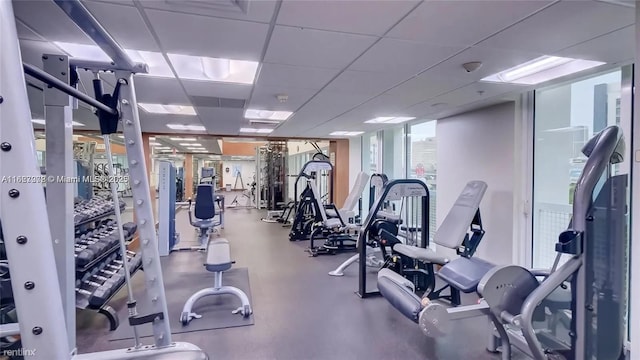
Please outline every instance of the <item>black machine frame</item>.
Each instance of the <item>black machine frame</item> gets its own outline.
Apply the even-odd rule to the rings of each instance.
[[[355,293],[362,298],[367,298],[380,295],[379,290],[367,291],[367,268],[366,264],[367,252],[367,246],[369,242],[370,231],[367,230],[372,227],[375,221],[379,220],[377,215],[379,211],[383,209],[383,205],[388,201],[389,196],[394,188],[406,188],[410,190],[401,195],[402,198],[412,196],[412,194],[421,194],[421,223],[423,227],[420,233],[420,241],[419,246],[425,248],[429,246],[429,220],[430,216],[429,209],[429,204],[430,200],[428,188],[425,183],[417,179],[398,179],[387,182],[384,187],[381,194],[375,201],[366,219],[363,224],[363,231],[360,232],[358,242],[359,264],[358,263],[359,282],[358,291]],[[423,275],[426,271],[418,262],[416,271]]]
[[[334,194],[333,171],[333,166],[329,161],[317,160],[311,160],[304,164],[297,177],[294,186],[294,192],[295,196],[294,200],[293,209],[295,209],[294,219],[289,236],[289,241],[298,241],[309,240],[313,229],[313,224],[323,221],[318,206],[322,203],[322,199],[314,200],[315,196],[308,184],[309,180],[316,181],[318,172],[314,169],[325,169],[329,171],[327,175],[328,179],[329,193],[328,204],[333,205]],[[301,179],[305,179],[306,184],[304,190],[298,195],[299,183]]]

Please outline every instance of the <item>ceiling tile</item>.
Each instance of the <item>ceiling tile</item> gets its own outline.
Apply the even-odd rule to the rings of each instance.
[[[189,96],[201,96],[216,97],[236,99],[248,99],[250,95],[252,86],[244,84],[232,84],[215,82],[191,80],[182,80],[182,81]]]
[[[356,93],[373,97],[380,94],[407,79],[395,73],[379,73],[360,71],[347,70],[341,74],[324,89],[329,92]]]
[[[233,135],[237,134],[243,120],[243,109],[237,109],[212,108],[202,107],[198,107],[197,110],[199,115],[210,134],[223,135]]]
[[[246,12],[237,7],[229,7],[236,1],[210,1],[170,0],[165,1],[143,1],[141,2],[145,8],[162,10],[174,13],[181,13],[222,18],[269,23],[272,19],[277,1],[273,0],[264,0],[250,1]]]
[[[18,37],[20,39],[28,40],[41,41],[43,40],[43,37],[33,31],[25,25],[20,21],[16,21],[16,25]]]
[[[410,97],[403,96],[395,94],[389,94],[387,93],[376,97],[359,106],[354,110],[362,114],[367,118],[382,116],[404,116],[403,110],[409,106],[415,104],[415,100]]]
[[[82,32],[76,24],[52,1],[42,1],[21,0],[17,1],[13,1],[13,5],[15,16],[29,27],[50,41],[72,42],[86,44],[93,44],[92,40]]]
[[[458,106],[487,100],[487,99],[506,94],[510,92],[517,92],[526,89],[526,87],[510,84],[482,83],[474,83],[442,95],[430,100],[432,104],[443,103],[439,106]]]
[[[134,7],[135,5],[132,0],[85,0],[85,3],[100,3],[113,4],[124,5]]]
[[[464,47],[444,46],[430,45],[423,43],[413,41],[383,38],[350,66],[352,70],[372,71],[403,74],[407,76],[414,75],[442,61],[464,49]]]
[[[551,3],[551,1],[427,1],[423,3],[399,24],[390,31],[387,37],[451,46],[458,45],[466,46],[471,45],[518,21]]]
[[[33,65],[42,68],[42,54],[65,54],[60,50],[54,46],[50,43],[41,41],[24,40],[20,40],[20,47],[21,51],[22,61]]]
[[[451,78],[434,70],[430,70],[385,93],[386,97],[391,97],[403,102],[407,106],[423,101],[469,83],[471,81],[466,81],[461,79]]]
[[[327,84],[334,76],[338,74],[339,70],[335,69],[326,69],[310,67],[295,66],[278,64],[264,63],[261,68],[258,79],[256,83],[257,86],[284,86],[290,88],[319,90]]]
[[[236,59],[237,60],[259,61],[268,31],[269,25],[265,24],[184,14],[153,10],[147,10],[146,12],[154,29],[158,35],[162,46],[166,52],[189,55]]]
[[[593,38],[635,23],[635,13],[625,7],[593,1],[562,1],[552,6],[500,33],[484,41],[478,45],[496,48],[531,51],[535,52],[551,53]]]
[[[333,0],[327,1],[311,0],[313,1],[285,1],[282,5],[277,20],[278,24],[300,27],[343,32],[373,35],[382,35],[412,9],[419,1],[390,1],[386,0],[372,1],[337,1]]]
[[[437,65],[425,72],[436,76],[441,75],[451,80],[452,83],[459,85],[477,81],[487,76],[543,55],[543,53],[507,50],[482,47],[471,47],[444,62]],[[482,67],[471,73],[466,72],[462,66],[464,63],[478,61],[482,63]]]
[[[551,54],[568,57],[612,63],[623,62],[633,60],[635,56],[635,26],[632,25],[619,30],[576,45]]]
[[[189,104],[190,102],[177,79],[156,78],[138,75],[135,78],[135,83],[137,98],[138,102],[149,103],[172,104]]]
[[[94,2],[87,2],[86,5],[89,10],[108,31],[121,46],[127,49],[150,51],[160,51],[157,44],[136,8],[128,6]]]
[[[317,95],[301,109],[296,112],[292,117],[274,131],[274,135],[301,133],[314,128],[325,122],[326,122],[343,113],[348,111],[367,100],[368,96],[360,94],[350,94],[322,91]]]
[[[375,37],[299,28],[275,26],[265,58],[265,62],[302,66],[325,68],[342,69],[350,63],[375,41]]]
[[[258,109],[290,111],[294,112],[313,96],[316,94],[317,90],[302,89],[288,88],[284,86],[255,86],[249,107]],[[277,98],[277,94],[285,94],[289,97],[285,103],[279,102]]]
[[[140,121],[143,132],[159,132],[163,133],[182,132],[185,131],[176,131],[171,129],[166,126],[168,124],[200,125],[203,125],[198,116],[191,116],[163,114],[152,114],[141,110],[139,114]],[[191,133],[199,134],[203,132],[188,132]]]

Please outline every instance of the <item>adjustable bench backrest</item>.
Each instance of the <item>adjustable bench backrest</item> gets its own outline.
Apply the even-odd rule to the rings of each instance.
[[[194,214],[196,218],[206,220],[214,218],[216,214],[215,211],[215,205],[214,192],[213,185],[209,184],[200,184],[197,188]]]
[[[344,211],[352,211],[356,206],[366,186],[369,179],[369,175],[364,172],[360,172],[357,177],[355,183],[350,192],[345,200],[343,207],[339,210]]]
[[[487,189],[487,184],[482,181],[469,181],[466,185],[451,209],[435,233],[433,241],[437,244],[452,249],[459,249],[467,236],[468,230],[473,221],[479,209],[480,203]]]

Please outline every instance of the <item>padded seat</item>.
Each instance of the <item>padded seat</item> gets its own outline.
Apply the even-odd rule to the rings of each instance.
[[[220,238],[219,239],[211,240],[208,245],[205,266],[206,270],[212,272],[223,272],[229,270],[232,266],[232,262],[230,256],[230,252],[229,243],[226,239]]]
[[[571,303],[572,297],[570,288],[565,289],[558,287],[550,294],[543,301],[543,303],[554,311],[558,311],[564,309],[571,309]]]
[[[465,293],[470,293],[476,291],[477,285],[485,274],[495,266],[495,265],[475,257],[471,258],[460,257],[450,262],[441,268],[437,275],[451,286]]]
[[[324,222],[324,226],[327,228],[336,228],[340,227],[344,225],[342,221],[338,218],[329,218]]]
[[[213,226],[214,222],[213,220],[197,220],[193,222],[192,225],[193,226],[197,228],[208,228]]]
[[[430,263],[442,265],[446,264],[450,261],[448,258],[439,255],[429,248],[421,248],[419,247],[401,244],[398,244],[393,247],[393,251],[417,260]]]

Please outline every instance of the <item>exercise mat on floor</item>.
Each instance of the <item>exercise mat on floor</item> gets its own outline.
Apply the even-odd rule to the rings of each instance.
[[[213,286],[214,280],[214,273],[205,271],[203,266],[200,272],[176,272],[164,271],[164,277],[165,289],[172,334],[253,325],[255,321],[253,315],[246,318],[239,314],[231,313],[241,305],[239,298],[228,294],[205,297],[200,299],[193,308],[194,312],[203,316],[198,319],[193,319],[188,325],[183,327],[180,321],[180,317],[184,304],[191,295],[204,288]],[[238,287],[246,293],[253,307],[247,268],[233,268],[223,274],[223,285]],[[111,341],[127,339],[133,339],[133,329],[128,325],[126,304],[118,312],[120,323],[119,327],[109,335]],[[138,314],[145,315],[151,313],[142,305],[145,294],[142,281],[133,281],[140,284],[133,290],[138,303]],[[154,336],[150,324],[145,324],[137,327],[139,336],[144,337]],[[142,277],[142,273],[138,273],[136,277]]]

